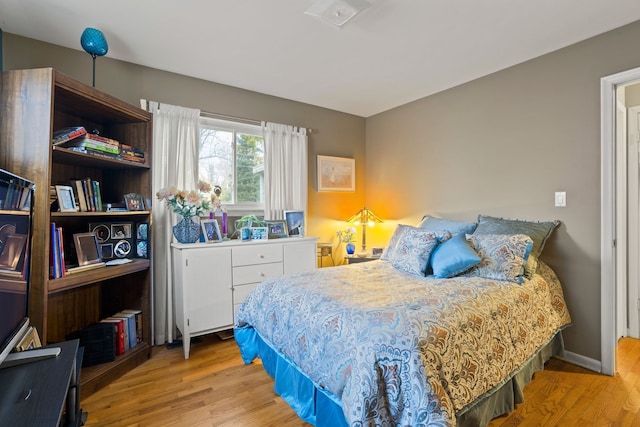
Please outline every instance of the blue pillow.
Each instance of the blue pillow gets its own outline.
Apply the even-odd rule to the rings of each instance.
[[[480,263],[482,259],[474,250],[467,241],[464,233],[458,233],[448,240],[440,244],[432,253],[431,264],[435,278],[450,278],[466,271],[472,267]]]
[[[459,221],[433,217],[426,214],[418,226],[419,227],[431,231],[447,231],[452,234],[471,234],[475,231],[477,224],[473,223]]]

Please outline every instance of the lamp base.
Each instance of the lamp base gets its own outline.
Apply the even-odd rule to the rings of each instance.
[[[357,256],[363,258],[367,257],[368,256],[368,252],[365,250],[366,251],[361,251],[357,253]]]

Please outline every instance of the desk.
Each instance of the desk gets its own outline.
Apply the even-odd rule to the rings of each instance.
[[[79,370],[80,366],[75,363],[78,350],[78,340],[72,340],[52,345],[51,347],[61,347],[61,352],[57,357],[45,359],[20,365],[0,369],[0,425],[16,427],[25,426],[81,426],[82,419],[79,404]]]

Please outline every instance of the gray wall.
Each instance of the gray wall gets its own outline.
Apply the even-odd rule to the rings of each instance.
[[[367,119],[367,203],[384,217],[415,224],[425,212],[466,220],[473,220],[480,214],[531,220],[559,219],[562,223],[548,243],[542,258],[556,271],[564,286],[567,301],[574,324],[564,334],[568,350],[600,361],[600,78],[640,66],[640,52],[637,47],[640,36],[640,21],[591,39]],[[554,208],[554,191],[567,191],[567,208]]]
[[[344,226],[344,221],[364,205],[365,163],[365,119],[360,117],[284,99],[179,75],[112,59],[107,56],[96,58],[96,88],[138,106],[140,98],[198,109],[208,112],[258,120],[294,125],[313,129],[309,139],[309,200],[307,216],[308,223],[307,232],[311,235],[318,236],[321,242],[335,242],[335,231]],[[90,55],[81,50],[69,49],[4,32],[4,70],[52,67],[87,84],[92,85],[92,68]],[[356,193],[320,193],[316,191],[316,158],[317,154],[352,158],[356,158]]]

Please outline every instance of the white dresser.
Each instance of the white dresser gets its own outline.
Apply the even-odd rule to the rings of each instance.
[[[233,240],[216,243],[172,244],[176,314],[176,324],[182,335],[185,360],[189,358],[190,340],[193,337],[232,328],[236,311],[252,289],[265,279],[291,273],[314,270],[317,266],[316,252],[317,238],[313,237],[295,238],[289,238],[244,242]]]

